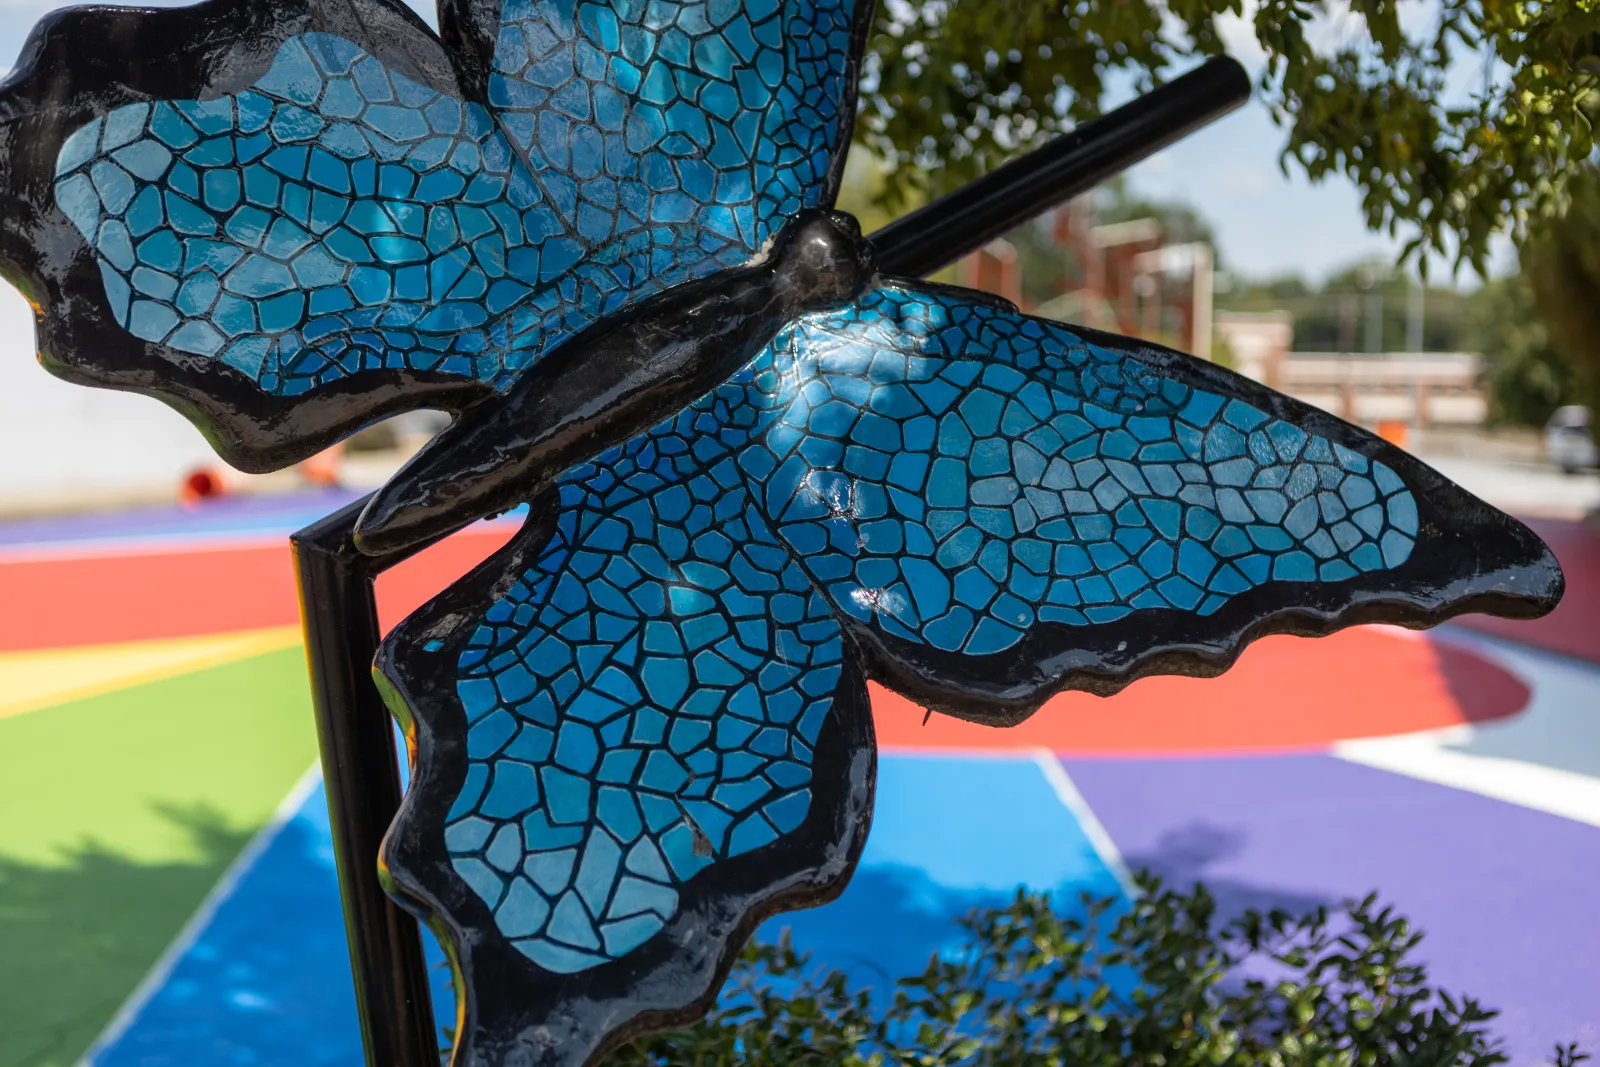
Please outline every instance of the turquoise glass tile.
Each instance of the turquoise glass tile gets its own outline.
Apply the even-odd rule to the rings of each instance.
[[[559,5],[512,0],[501,9],[502,29],[489,74],[491,112],[394,72],[349,40],[318,31],[288,39],[253,87],[212,100],[125,104],[68,137],[57,157],[56,202],[103,261],[119,254],[101,223],[124,216],[134,235],[216,236],[237,250],[261,250],[283,265],[309,242],[342,268],[372,264],[388,276],[385,285],[366,278],[355,304],[394,303],[409,332],[368,335],[349,307],[327,297],[305,305],[298,319],[259,313],[245,332],[210,309],[168,309],[195,327],[172,330],[167,313],[116,316],[129,332],[188,354],[225,359],[269,392],[296,396],[372,366],[441,370],[506,386],[546,350],[611,312],[664,287],[751,259],[798,210],[823,203],[832,156],[842,148],[840,107],[850,56],[853,0],[785,0],[783,21],[735,6],[713,26],[690,4],[675,25],[652,7],[585,4],[576,21]],[[409,266],[458,251],[469,263],[450,283],[424,286],[404,277]],[[453,226],[449,210],[482,205],[477,229]],[[285,242],[272,237],[278,220],[293,220],[303,233]],[[424,232],[419,209],[430,204],[446,209]],[[513,324],[520,308],[540,311],[532,330]],[[107,299],[118,308],[123,280],[107,280]],[[258,218],[237,213],[244,201],[268,215]],[[753,68],[771,72],[765,85],[749,78]],[[522,285],[493,285],[509,272]],[[219,354],[217,336],[238,338]],[[233,288],[248,300],[270,296]],[[535,226],[518,216],[539,212]]]

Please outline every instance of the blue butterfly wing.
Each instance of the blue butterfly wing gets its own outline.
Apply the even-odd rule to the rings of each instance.
[[[429,29],[398,2],[366,0],[357,5],[301,0],[261,5],[242,0],[211,0],[193,7],[151,11],[82,7],[53,13],[36,27],[0,94],[0,110],[11,133],[0,156],[0,183],[8,192],[0,234],[0,266],[38,308],[40,360],[55,373],[81,383],[152,393],[189,416],[228,460],[248,469],[270,469],[298,459],[379,415],[415,406],[460,407],[486,395],[508,368],[510,346],[494,343],[473,285],[506,274],[503,227],[519,222],[511,205],[532,199],[532,188],[482,107],[466,104],[449,57]]]
[[[415,757],[412,788],[385,845],[384,862],[396,890],[442,920],[454,935],[468,993],[465,1063],[479,1050],[521,1039],[561,1050],[562,1062],[579,1063],[644,1013],[685,1020],[712,994],[744,935],[763,914],[826,899],[838,891],[863,843],[871,799],[871,734],[863,676],[846,649],[835,613],[770,527],[737,461],[757,427],[756,391],[749,372],[655,429],[568,473],[513,544],[396,628],[378,655],[392,705],[414,733]],[[572,1011],[570,989],[554,975],[580,975],[592,1011]]]
[[[796,210],[832,201],[848,132],[864,9],[847,0],[699,4],[514,0],[495,12],[486,69],[470,50],[455,56],[388,0],[362,0],[362,15],[315,0],[262,13],[219,0],[186,15],[75,13],[37,31],[9,93],[14,108],[42,126],[35,150],[7,161],[23,200],[39,200],[25,233],[9,226],[4,257],[27,288],[45,290],[41,350],[50,369],[85,382],[158,393],[194,419],[229,460],[256,470],[282,465],[387,412],[421,405],[458,408],[508,384],[541,355],[601,318],[661,289],[750,259]],[[112,79],[73,49],[73,40],[113,38],[108,22],[145,31],[167,22],[178,74],[153,87],[150,74]],[[238,36],[220,51],[197,25],[206,15]],[[67,220],[69,242],[44,214]]]
[[[384,849],[394,889],[451,930],[467,981],[466,1053],[526,1040],[581,1062],[650,1013],[667,1022],[693,1016],[752,925],[770,911],[823,899],[843,886],[861,846],[871,805],[872,741],[863,686],[868,676],[936,707],[985,722],[1012,723],[1063,687],[1108,692],[1145,672],[1215,672],[1262,632],[1320,633],[1361,620],[1423,625],[1478,606],[1510,614],[1546,611],[1560,588],[1559,571],[1533,535],[1374,437],[1197,360],[1019,315],[1015,308],[970,292],[885,282],[848,309],[802,317],[719,389],[658,426],[565,475],[514,542],[401,624],[378,654],[391,705],[413,735],[414,783]],[[556,975],[581,975],[587,1008],[576,1010]]]
[[[442,15],[446,36],[467,41],[463,50],[477,55],[488,103],[568,229],[584,243],[588,253],[568,301],[609,310],[650,282],[676,280],[749,261],[799,210],[832,206],[849,139],[861,40],[872,5],[868,0],[505,0],[499,4],[446,3]]]
[[[1013,723],[1063,687],[1107,693],[1151,672],[1216,673],[1262,632],[1322,633],[1359,620],[1425,625],[1462,611],[1542,612],[1559,596],[1560,573],[1537,537],[1378,438],[1216,367],[1131,341],[1022,316],[1010,305],[969,292],[889,284],[844,311],[808,316],[768,349],[763,398],[773,422],[743,453],[740,464],[757,478],[768,520],[868,654],[873,677],[932,706],[984,722]]]
[[[495,383],[517,369],[502,314],[526,299],[541,282],[515,255],[528,246],[527,217],[537,217],[538,193],[484,109],[391,70],[353,42],[331,34],[307,33],[284,41],[266,72],[247,90],[213,99],[124,104],[67,137],[57,160],[54,200],[93,249],[113,321],[143,341],[229,366],[272,396],[298,396],[369,370],[414,371]]]

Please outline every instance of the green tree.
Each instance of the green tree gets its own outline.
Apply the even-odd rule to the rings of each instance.
[[[1409,319],[1417,281],[1413,273],[1394,270],[1381,261],[1357,264],[1333,273],[1315,287],[1296,275],[1263,281],[1237,284],[1217,296],[1218,309],[1255,312],[1285,309],[1294,315],[1294,348],[1299,351],[1366,351],[1369,340],[1368,328],[1371,317],[1379,319],[1378,343],[1381,351],[1405,351],[1411,340]],[[1432,285],[1423,287],[1422,348],[1427,351],[1477,350],[1466,328],[1466,314],[1474,296],[1456,289]]]
[[[1498,424],[1542,426],[1556,408],[1573,400],[1574,378],[1572,367],[1551,342],[1546,325],[1536,309],[1527,273],[1490,281],[1470,299],[1465,334],[1470,346],[1484,355],[1484,379],[1491,396],[1490,419]]]
[[[1600,414],[1600,171],[1587,167],[1571,183],[1573,193],[1568,209],[1559,217],[1540,224],[1522,247],[1522,262],[1532,300],[1547,329],[1549,342],[1566,360],[1564,388],[1556,394],[1561,401],[1578,399]],[[1593,420],[1591,426],[1600,442],[1600,420]]]
[[[1434,249],[1485,272],[1490,237],[1509,228],[1525,234],[1528,221],[1559,214],[1568,203],[1572,170],[1597,154],[1587,103],[1600,86],[1600,4],[1593,0],[1442,0],[1427,32],[1405,32],[1399,0],[1351,0],[1350,9],[1366,29],[1329,48],[1314,47],[1313,23],[1326,8],[1306,0],[1259,0],[1251,24],[1266,57],[1259,90],[1286,132],[1282,161],[1316,180],[1340,174],[1357,186],[1368,226],[1408,235],[1413,249]],[[891,167],[881,193],[887,203],[947,190],[1099,112],[1113,83],[1148,87],[1201,56],[1222,52],[1218,18],[1245,13],[1241,0],[895,0],[879,4],[871,34],[858,138]],[[1446,73],[1459,60],[1495,74],[1462,99],[1450,92]]]

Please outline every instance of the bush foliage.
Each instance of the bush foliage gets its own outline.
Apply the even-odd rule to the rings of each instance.
[[[876,994],[853,987],[841,971],[815,969],[787,940],[747,948],[715,1010],[697,1027],[641,1039],[612,1055],[608,1067],[1055,1067],[1220,1067],[1492,1067],[1508,1059],[1488,1029],[1495,1012],[1432,987],[1414,952],[1422,934],[1374,898],[1298,916],[1253,911],[1219,925],[1214,900],[1203,887],[1179,893],[1140,875],[1133,904],[1090,899],[1069,914],[1054,909],[1048,896],[1020,892],[1009,906],[973,912],[961,922],[967,947],[931,959],[926,969]],[[1569,1046],[1555,1050],[1557,1067],[1574,1067],[1588,1057]]]

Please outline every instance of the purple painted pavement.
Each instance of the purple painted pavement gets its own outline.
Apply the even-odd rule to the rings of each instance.
[[[1502,1011],[1495,1025],[1516,1065],[1545,1061],[1556,1042],[1577,1041],[1592,1052],[1600,1048],[1600,828],[1319,754],[1205,759],[1066,759],[1062,762],[1132,869],[1147,867],[1176,884],[1204,880],[1227,916],[1249,906],[1301,909],[1377,891],[1428,935],[1418,951],[1439,984]]]
[[[0,523],[0,546],[6,547],[108,539],[160,537],[175,535],[194,536],[270,533],[297,529],[361,496],[361,492],[343,489],[327,489],[268,495],[244,495],[208,500],[189,506],[169,504],[12,520]]]
[[[0,521],[0,552],[43,547],[64,547],[111,541],[132,545],[136,543],[286,536],[361,497],[367,490],[332,488],[295,491],[281,494],[242,495],[203,501],[193,505],[170,504]],[[488,521],[518,522],[526,513],[525,505]]]

